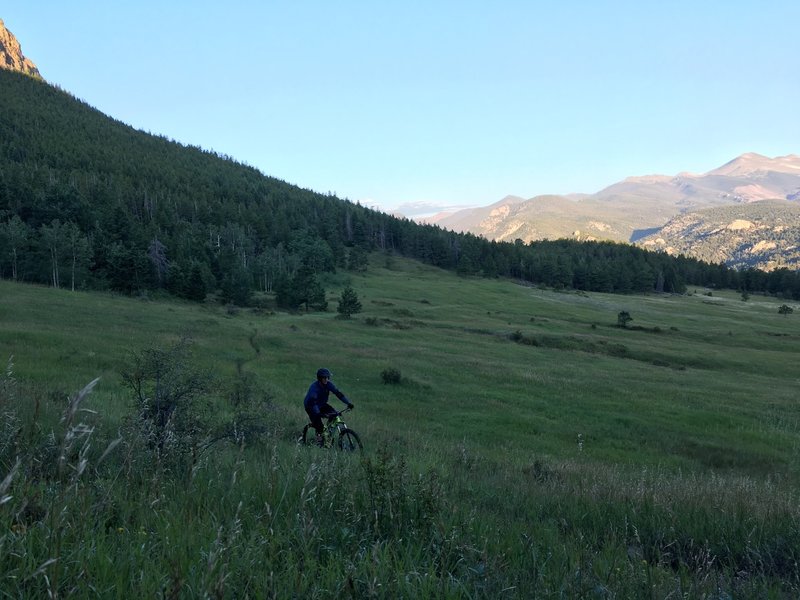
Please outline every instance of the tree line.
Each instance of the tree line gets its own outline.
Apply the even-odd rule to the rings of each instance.
[[[556,287],[619,293],[658,291],[681,293],[690,285],[763,291],[800,300],[800,279],[794,271],[739,271],[681,256],[674,257],[624,244],[608,242],[549,241],[501,243],[391,216],[350,201],[293,186],[225,156],[137,130],[108,117],[60,89],[20,74],[0,69],[0,277],[73,289],[108,289],[128,293],[144,290],[163,290],[185,299],[200,300],[213,290],[236,304],[247,304],[252,291],[274,292],[282,306],[322,308],[325,291],[320,294],[319,275],[339,269],[366,270],[368,252],[380,251],[402,255],[469,276],[506,277]]]

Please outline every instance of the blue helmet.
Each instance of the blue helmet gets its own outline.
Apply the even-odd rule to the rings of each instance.
[[[332,373],[326,368],[320,368],[317,372],[316,377],[320,378],[324,377],[330,379],[332,378]]]

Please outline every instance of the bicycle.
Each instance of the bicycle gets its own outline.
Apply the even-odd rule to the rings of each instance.
[[[363,447],[358,435],[355,431],[349,428],[342,418],[343,414],[352,409],[348,407],[341,411],[335,412],[324,416],[329,420],[323,431],[323,441],[322,446],[328,448],[335,446],[340,450],[347,452],[361,451]],[[316,431],[311,423],[307,423],[303,429],[301,435],[298,440],[299,444],[310,446],[317,445],[316,436]]]

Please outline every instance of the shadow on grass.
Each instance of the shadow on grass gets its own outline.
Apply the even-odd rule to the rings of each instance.
[[[716,367],[712,362],[695,358],[691,359],[677,360],[673,357],[654,352],[640,351],[634,351],[624,344],[609,342],[602,340],[597,341],[570,335],[565,336],[545,335],[527,335],[518,330],[506,336],[512,341],[518,344],[567,351],[575,351],[633,360],[647,363],[654,366],[663,367],[679,370],[684,370],[689,367],[708,369],[712,369]]]

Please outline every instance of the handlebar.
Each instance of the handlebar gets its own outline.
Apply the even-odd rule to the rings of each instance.
[[[340,416],[349,411],[353,410],[354,409],[348,406],[343,409],[344,410],[338,411],[335,410],[331,413],[326,414],[324,415],[320,415],[324,418],[334,418]]]

